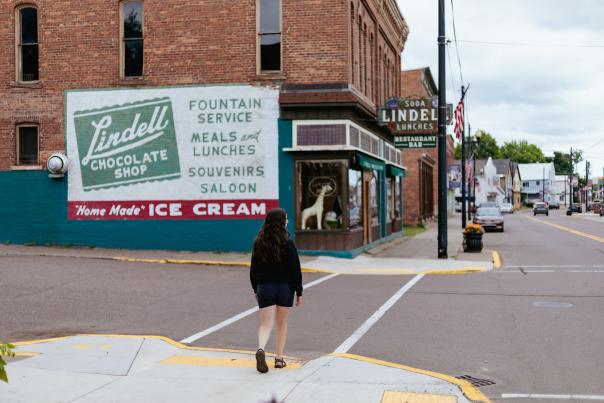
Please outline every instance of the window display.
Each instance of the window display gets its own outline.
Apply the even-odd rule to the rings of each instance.
[[[395,219],[395,210],[394,206],[395,196],[393,190],[393,188],[395,184],[394,178],[390,177],[389,177],[387,178],[386,178],[387,200],[387,214],[388,220],[392,220]]]
[[[344,190],[347,182],[346,173],[348,169],[346,161],[313,161],[298,161],[296,165],[298,195],[296,228],[304,230],[331,230],[344,228],[343,205]]]
[[[348,194],[349,202],[349,229],[363,227],[362,192],[362,171],[350,170],[348,172],[348,182],[349,190]]]
[[[402,215],[402,205],[403,201],[402,196],[402,192],[403,178],[399,176],[395,176],[397,177],[394,177],[395,185],[395,200],[394,204],[395,208],[395,218],[397,219],[401,219]]]
[[[378,175],[379,175],[377,171],[371,171],[372,178],[370,183],[371,217],[372,224],[380,224],[379,211],[379,205],[380,199],[379,201],[378,184]]]

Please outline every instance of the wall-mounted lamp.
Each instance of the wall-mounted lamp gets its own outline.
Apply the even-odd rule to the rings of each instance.
[[[68,160],[64,154],[60,153],[56,153],[51,155],[48,159],[47,164],[47,168],[49,172],[49,178],[63,178],[65,173],[67,172]]]

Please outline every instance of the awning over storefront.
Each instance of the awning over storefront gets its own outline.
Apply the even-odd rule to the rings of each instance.
[[[403,178],[407,176],[406,174],[406,170],[392,165],[388,165],[390,176],[398,176]]]
[[[371,157],[365,155],[361,153],[357,153],[357,156],[359,164],[362,167],[369,170],[375,170],[381,172],[386,172],[386,166],[384,162]]]

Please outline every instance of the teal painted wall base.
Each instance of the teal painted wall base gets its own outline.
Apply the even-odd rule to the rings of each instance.
[[[392,233],[392,234],[386,237],[380,239],[371,243],[350,251],[331,251],[309,250],[299,250],[299,254],[303,255],[312,256],[328,256],[342,258],[347,258],[351,259],[383,243],[399,238],[403,237],[403,231]]]
[[[103,221],[99,220],[83,221],[67,220],[67,178],[59,179],[49,179],[47,171],[0,171],[0,242],[20,244],[77,246],[134,249],[196,250],[215,251],[249,251],[262,220],[182,220],[149,221],[145,220]]]

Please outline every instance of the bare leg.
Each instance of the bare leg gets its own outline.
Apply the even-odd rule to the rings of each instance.
[[[287,336],[287,331],[288,329],[287,324],[288,318],[289,308],[285,307],[277,306],[276,311],[276,322],[277,326],[276,337],[276,358],[282,358],[283,356],[284,349]]]
[[[260,349],[264,350],[269,339],[274,324],[275,312],[275,306],[272,306],[259,309],[260,315],[260,325],[258,333],[258,345]]]

